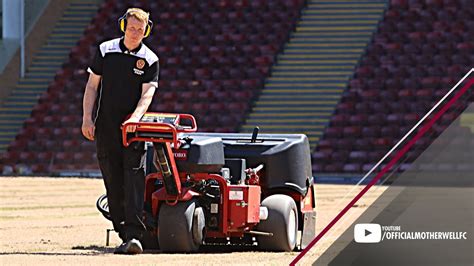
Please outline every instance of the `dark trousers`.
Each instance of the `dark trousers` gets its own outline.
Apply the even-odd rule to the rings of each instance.
[[[125,241],[135,238],[140,238],[145,227],[142,221],[143,211],[145,183],[144,164],[145,155],[143,142],[136,142],[125,148],[122,143],[120,124],[112,130],[96,124],[96,135],[97,155],[99,163],[106,189],[109,209],[114,229],[118,233],[120,238]]]

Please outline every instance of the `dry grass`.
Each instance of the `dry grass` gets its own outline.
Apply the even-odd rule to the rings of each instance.
[[[158,252],[144,254],[137,256],[112,255],[113,246],[119,244],[119,240],[114,234],[111,238],[111,246],[105,247],[105,230],[111,226],[95,208],[95,201],[104,191],[102,179],[56,178],[12,178],[2,177],[0,181],[0,265],[17,264],[36,264],[60,265],[94,264],[153,265],[163,264],[180,265],[188,264],[193,265],[286,265],[298,254],[294,252],[284,253],[246,252],[209,252],[197,254],[162,254]],[[343,185],[317,185],[317,232],[324,228],[343,206],[334,207],[353,186]],[[302,262],[306,264],[312,263],[380,194],[384,187],[369,195],[347,214],[351,214],[350,219],[342,223],[328,234],[307,256]],[[359,192],[358,187],[352,194]],[[352,198],[346,198],[346,202]]]

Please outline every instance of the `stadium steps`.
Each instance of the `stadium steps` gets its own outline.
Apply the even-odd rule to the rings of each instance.
[[[22,127],[24,120],[30,117],[32,108],[37,104],[38,99],[47,89],[51,81],[53,81],[57,71],[61,69],[62,65],[67,59],[71,48],[75,46],[77,42],[83,34],[84,29],[89,25],[90,21],[97,12],[99,6],[96,0],[72,0],[55,26],[51,34],[35,55],[31,64],[26,71],[24,78],[20,79],[16,86],[4,102],[0,107],[0,126],[1,130],[0,139],[0,153],[6,151],[10,142],[14,140],[18,132]]]
[[[241,128],[240,132],[251,132],[255,126],[259,126],[262,133],[303,133],[307,135],[312,149],[316,146],[326,127],[359,61],[378,26],[378,22],[382,19],[387,6],[387,0],[311,0],[303,10],[300,20],[290,38],[272,68],[271,75],[266,81],[260,97],[255,103],[252,111]]]

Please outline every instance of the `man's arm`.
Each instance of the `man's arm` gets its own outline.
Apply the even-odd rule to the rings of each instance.
[[[94,140],[95,134],[95,126],[92,120],[92,112],[95,101],[97,97],[98,91],[98,87],[102,76],[90,72],[89,78],[85,89],[83,101],[83,112],[82,133],[86,138],[90,140]]]
[[[130,118],[123,123],[123,124],[131,122],[138,122],[147,110],[152,101],[156,88],[154,84],[148,83],[144,83],[142,86],[142,90],[141,97],[134,112],[132,114]],[[127,130],[129,132],[134,132],[136,127],[128,127]]]

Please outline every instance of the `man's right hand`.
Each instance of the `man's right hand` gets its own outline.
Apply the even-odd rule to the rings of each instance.
[[[95,126],[91,119],[85,119],[87,120],[83,120],[82,127],[82,134],[88,139],[92,141],[94,140],[95,136]]]
[[[95,137],[95,126],[92,120],[92,115],[91,115],[93,108],[97,95],[97,89],[101,79],[101,75],[97,75],[90,71],[89,79],[86,85],[83,101],[83,121],[81,129],[84,136],[89,140],[93,141]]]

